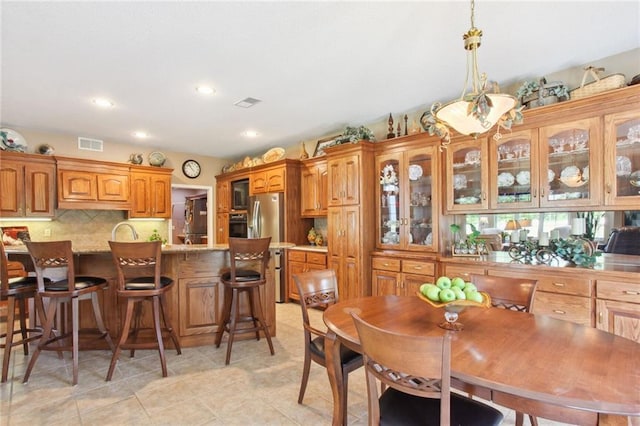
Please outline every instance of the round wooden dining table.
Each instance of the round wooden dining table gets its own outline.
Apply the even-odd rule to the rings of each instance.
[[[334,400],[333,425],[346,425],[346,399],[339,359],[340,346],[344,345],[361,353],[358,335],[351,315],[352,311],[369,323],[389,331],[418,336],[429,336],[452,332],[451,377],[466,383],[549,404],[597,412],[601,419],[600,424],[620,421],[619,416],[640,416],[640,344],[604,331],[545,316],[494,308],[469,307],[460,313],[458,322],[464,325],[463,331],[447,331],[438,326],[444,319],[444,310],[433,307],[415,296],[372,296],[340,302],[327,308],[322,317],[328,329],[325,345],[328,373]]]

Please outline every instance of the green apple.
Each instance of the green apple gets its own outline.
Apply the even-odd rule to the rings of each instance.
[[[477,291],[477,287],[472,283],[470,282],[466,282],[465,285],[464,289],[465,291],[468,290]]]
[[[436,302],[440,301],[440,293],[442,290],[436,286],[431,286],[427,289],[427,293],[424,295],[430,300]]]
[[[427,289],[430,287],[436,287],[435,284],[431,283],[423,283],[420,287],[419,289],[420,293],[426,296]]]
[[[471,300],[475,302],[481,303],[484,301],[482,293],[475,291],[474,292],[470,292],[466,294],[468,300]]]
[[[463,278],[459,277],[456,277],[451,280],[452,286],[453,287],[457,287],[461,289],[464,289],[465,287],[465,282]]]
[[[446,288],[439,291],[439,298],[441,302],[445,302],[444,303],[453,301],[456,297],[454,292],[451,288]]]
[[[451,279],[446,276],[442,276],[437,279],[436,284],[440,289],[450,289],[452,285]]]
[[[457,300],[465,300],[466,298],[466,296],[463,290],[458,287],[453,286],[452,289],[454,292]]]

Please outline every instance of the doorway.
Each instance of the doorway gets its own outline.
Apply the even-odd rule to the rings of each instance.
[[[168,231],[168,238],[171,244],[185,244],[185,232],[187,232],[185,211],[188,198],[197,197],[206,197],[206,238],[199,241],[189,241],[194,244],[207,243],[211,244],[214,242],[213,237],[213,217],[212,213],[213,199],[213,187],[209,186],[180,184],[172,184],[172,214],[170,224]]]

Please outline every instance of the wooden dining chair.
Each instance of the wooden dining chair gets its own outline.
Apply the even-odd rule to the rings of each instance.
[[[135,349],[158,349],[163,377],[167,377],[167,371],[163,337],[163,331],[170,336],[178,355],[181,355],[181,347],[176,333],[170,323],[165,295],[172,287],[174,283],[173,279],[161,275],[162,269],[161,241],[147,242],[121,242],[109,241],[112,257],[117,273],[117,287],[116,292],[118,299],[126,301],[126,312],[124,321],[116,347],[114,351],[106,378],[106,382],[111,380],[122,349],[130,349],[130,356],[134,357]],[[154,341],[137,341],[140,328],[142,312],[142,304],[145,300],[151,302],[153,318]],[[131,329],[132,318],[134,326],[132,342],[127,342]],[[164,328],[159,320],[162,315]]]
[[[266,274],[270,254],[269,249],[271,237],[265,238],[229,238],[229,248],[231,268],[220,277],[224,287],[224,304],[221,323],[215,338],[216,347],[220,346],[224,332],[228,332],[228,339],[225,365],[229,364],[233,342],[236,334],[255,332],[256,340],[260,340],[260,332],[263,332],[268,344],[271,355],[275,354],[268,325],[262,309],[260,297],[260,288],[266,284]],[[240,298],[242,294],[246,294],[248,299],[248,313],[241,315],[241,302]],[[238,324],[244,322],[252,323],[251,327],[238,327]]]
[[[484,426],[499,425],[503,419],[503,414],[498,410],[480,402],[450,391],[451,334],[447,332],[442,336],[422,337],[396,333],[379,328],[362,320],[356,313],[352,312],[363,352],[367,387],[369,425],[435,425],[446,426],[451,425]],[[386,389],[378,396],[378,381],[386,385]]]
[[[101,277],[87,276],[76,276],[72,242],[68,241],[25,242],[35,268],[38,286],[37,298],[40,305],[45,299],[48,304],[44,317],[45,318],[42,335],[26,369],[23,381],[26,383],[42,350],[47,350],[60,352],[69,350],[72,354],[73,364],[73,371],[72,384],[76,385],[78,381],[78,353],[80,344],[79,339],[80,332],[79,305],[80,300],[87,299],[91,300],[95,320],[98,330],[98,337],[105,340],[113,352],[114,345],[103,321],[97,293],[107,287],[107,280]],[[58,335],[52,333],[57,314],[62,312],[62,304],[70,304],[71,330],[65,329]],[[47,283],[44,277],[45,271],[52,269],[62,269],[66,269],[66,278],[58,281]]]
[[[38,327],[30,328],[27,324],[28,313],[26,300],[35,299],[38,287],[36,277],[27,277],[22,264],[18,265],[20,269],[12,269],[5,252],[4,244],[0,243],[0,301],[7,301],[6,332],[0,334],[0,338],[5,340],[0,346],[3,351],[3,357],[1,383],[7,382],[12,347],[22,345],[24,356],[29,355],[29,342],[40,339],[42,335],[42,328]],[[19,329],[15,328],[16,316],[15,318],[16,308],[18,308]],[[40,304],[36,304],[40,317],[45,318]],[[13,340],[17,333],[21,336],[18,340]],[[45,285],[50,284],[50,280],[45,278]]]
[[[310,321],[309,310],[315,308],[324,308],[337,302],[338,297],[337,290],[337,282],[335,271],[331,269],[315,270],[293,275],[300,299],[304,332],[304,340],[305,354],[302,379],[299,392],[298,403],[302,404],[307,385],[312,361],[326,368],[325,342],[326,330],[321,330],[313,326]],[[348,387],[348,374],[363,365],[363,359],[360,354],[349,349],[342,345],[340,354],[341,362],[344,394],[346,399]],[[346,408],[346,400],[342,406]]]

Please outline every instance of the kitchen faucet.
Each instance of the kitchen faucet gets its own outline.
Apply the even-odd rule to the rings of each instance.
[[[116,241],[116,233],[118,229],[122,226],[127,226],[131,229],[133,240],[137,240],[138,238],[138,234],[135,229],[130,223],[126,222],[123,221],[118,223],[113,227],[112,231],[112,235],[111,237],[112,241]]]

